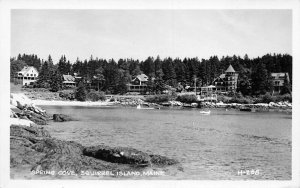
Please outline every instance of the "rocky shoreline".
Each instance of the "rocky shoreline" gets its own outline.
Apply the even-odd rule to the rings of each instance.
[[[11,171],[15,173],[10,175],[13,179],[16,176],[24,178],[30,174],[29,179],[34,179],[41,176],[43,177],[51,175],[54,179],[62,175],[58,172],[63,172],[80,177],[88,174],[85,172],[101,172],[105,171],[110,173],[102,175],[101,173],[95,174],[99,177],[107,176],[114,177],[120,176],[120,172],[135,172],[142,173],[149,170],[158,169],[165,171],[168,166],[174,166],[179,168],[177,169],[183,171],[178,161],[167,157],[153,154],[149,154],[129,147],[111,147],[103,145],[99,145],[90,147],[86,147],[77,142],[60,140],[52,137],[44,127],[51,118],[44,110],[36,106],[22,94],[11,94],[11,118],[16,120],[11,122],[10,129],[10,163]],[[73,120],[69,117],[61,114],[54,114],[52,119],[59,122]],[[14,174],[25,168],[25,176]],[[24,124],[23,120],[30,123]]]
[[[158,108],[165,107],[172,107],[193,108],[215,108],[234,109],[238,110],[245,109],[251,109],[255,111],[286,111],[291,112],[292,110],[292,103],[286,102],[277,102],[279,103],[272,102],[268,103],[246,104],[235,103],[211,102],[200,102],[200,101],[196,103],[183,103],[179,101],[171,101],[159,103],[153,103],[145,102],[145,101],[141,99],[120,98],[114,101],[114,103],[118,105],[135,107],[140,104],[145,106],[148,107]]]
[[[235,109],[239,110],[242,109],[252,109],[252,111],[262,111],[266,112],[269,111],[283,111],[292,112],[292,103],[286,102],[287,101],[264,103],[250,104],[228,103],[223,103],[222,101],[216,102],[208,102],[200,101],[193,103],[183,103],[179,101],[169,101],[158,103],[150,103],[145,101],[145,96],[139,96],[141,97],[133,96],[115,96],[111,99],[106,101],[98,101],[94,102],[88,101],[83,102],[79,101],[74,101],[66,100],[60,97],[57,93],[45,92],[39,92],[28,90],[26,90],[25,95],[29,98],[33,100],[36,105],[42,105],[49,106],[47,105],[70,106],[111,106],[113,105],[129,107],[135,107],[140,104],[149,107],[153,108],[170,107],[196,108],[218,108]]]

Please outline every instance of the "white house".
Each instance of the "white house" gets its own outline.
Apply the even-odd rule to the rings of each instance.
[[[36,82],[38,75],[39,74],[36,68],[32,66],[25,66],[21,71],[17,72],[15,77],[14,80],[15,83],[25,85],[23,86],[27,86],[31,84],[32,83]]]

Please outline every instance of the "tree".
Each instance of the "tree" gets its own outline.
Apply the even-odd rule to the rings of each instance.
[[[142,70],[144,74],[149,75],[153,73],[154,73],[155,66],[154,63],[154,58],[152,57],[148,57],[145,61],[141,63],[141,70]]]
[[[41,70],[38,76],[37,83],[38,87],[45,88],[49,88],[50,84],[49,85],[50,79],[50,70],[49,66],[48,61],[45,61],[42,66]]]
[[[16,73],[22,70],[27,64],[22,60],[16,60],[12,59],[10,63],[10,75],[11,81],[13,80],[15,75],[16,75]]]
[[[62,83],[63,81],[62,76],[59,71],[53,71],[51,75],[50,84],[50,91],[55,92],[56,92],[62,89]]]
[[[131,79],[131,77],[128,71],[126,71],[122,69],[118,69],[117,75],[116,86],[114,89],[115,91],[115,93],[125,94],[126,93],[128,88],[127,87],[127,83],[129,83]]]
[[[244,95],[250,95],[251,93],[251,83],[247,75],[245,74],[241,74],[239,77],[239,81],[237,87],[237,92],[241,92]]]
[[[97,83],[97,90],[100,91],[100,82],[102,87],[103,87],[103,84],[105,80],[104,77],[103,73],[104,69],[101,67],[95,70],[96,74],[96,76],[94,77]]]
[[[283,86],[280,92],[281,95],[288,94],[292,93],[291,92],[291,86],[288,80],[288,77],[286,73],[285,76]]]
[[[252,73],[252,93],[256,95],[263,94],[265,94],[269,89],[270,85],[268,85],[269,83],[268,77],[268,73],[265,67],[264,63],[263,63],[260,61],[257,65]]]
[[[79,101],[85,101],[86,99],[87,91],[86,93],[86,88],[83,82],[81,81],[80,81],[76,90],[75,94],[75,98]]]
[[[172,59],[170,57],[165,59],[164,59],[162,64],[162,68],[164,75],[163,74],[163,79],[166,83],[167,84],[173,87],[175,87],[177,85],[176,78],[176,74],[173,63]]]

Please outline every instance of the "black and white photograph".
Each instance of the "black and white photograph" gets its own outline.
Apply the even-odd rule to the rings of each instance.
[[[294,30],[295,12],[299,9],[283,8],[215,8],[163,8],[102,8],[98,6],[91,8],[25,7],[9,8],[9,54],[4,63],[7,68],[7,81],[6,86],[10,103],[5,108],[10,112],[7,129],[9,168],[5,173],[11,181],[18,180],[104,180],[108,181],[131,180],[230,180],[248,182],[270,180],[289,182],[295,179],[294,169],[299,171],[299,160],[293,156],[293,144],[295,127],[295,98],[298,94],[295,87],[297,71],[295,57]],[[293,167],[293,161],[297,163],[297,168]]]

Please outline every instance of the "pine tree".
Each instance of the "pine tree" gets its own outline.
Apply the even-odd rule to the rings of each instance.
[[[53,71],[51,75],[50,82],[50,91],[55,92],[56,92],[62,89],[62,83],[63,81],[62,76],[59,71]]]
[[[86,99],[87,91],[86,93],[86,88],[83,82],[81,81],[80,81],[76,90],[75,94],[75,98],[79,101],[85,101]]]
[[[41,70],[38,76],[37,83],[38,87],[45,88],[49,88],[50,84],[49,85],[50,79],[50,70],[49,66],[48,61],[45,61],[42,66],[41,69]]]
[[[164,72],[163,79],[166,83],[167,84],[173,87],[175,87],[177,85],[176,80],[176,73],[174,68],[172,59],[170,57],[168,58],[163,60],[162,66],[163,74]]]
[[[265,94],[269,89],[269,85],[268,74],[264,64],[260,61],[253,72],[251,78],[252,76],[252,93],[256,95],[261,94]]]

